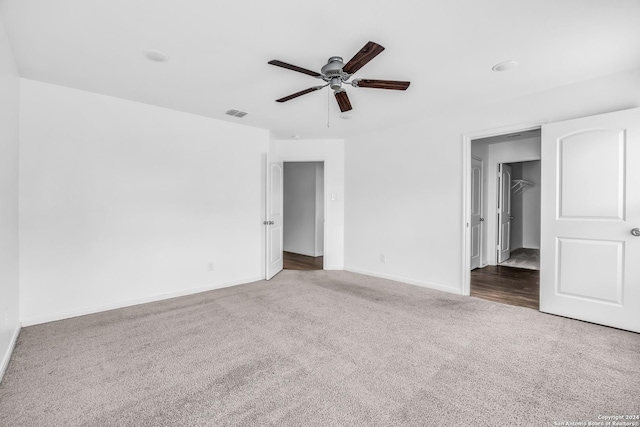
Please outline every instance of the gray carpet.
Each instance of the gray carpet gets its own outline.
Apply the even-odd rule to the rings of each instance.
[[[539,249],[519,248],[511,252],[511,257],[498,265],[502,266],[521,268],[536,270],[540,270],[540,253]]]
[[[270,282],[263,281],[184,297],[24,328],[0,389],[0,426],[347,426],[436,425],[459,426],[551,426],[556,422],[597,420],[598,415],[640,414],[640,335],[468,297],[463,297],[346,272],[284,271]]]

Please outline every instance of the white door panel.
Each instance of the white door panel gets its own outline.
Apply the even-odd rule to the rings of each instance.
[[[640,332],[640,238],[632,235],[631,230],[640,226],[640,168],[636,167],[640,162],[640,108],[546,125],[542,129],[542,215],[540,306],[541,311],[634,331]]]
[[[582,218],[600,219],[607,220],[614,219],[624,220],[623,216],[625,157],[624,147],[625,143],[625,132],[621,129],[588,129],[561,137],[557,140],[559,177],[558,194],[558,217],[572,219]],[[592,202],[597,199],[597,203]]]
[[[623,242],[568,238],[557,238],[557,259],[561,262],[558,271],[558,294],[569,297],[574,297],[597,302],[603,302],[620,305],[622,301],[623,267]],[[590,268],[584,264],[591,264],[598,267]]]
[[[267,169],[266,211],[267,217],[265,222],[266,230],[266,280],[270,279],[283,269],[283,166],[283,162],[272,158],[267,157]]]

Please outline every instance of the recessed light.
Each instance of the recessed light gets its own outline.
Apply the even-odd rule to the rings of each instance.
[[[161,51],[159,50],[152,49],[144,51],[144,54],[148,59],[157,62],[164,62],[168,60],[169,59],[168,55]]]
[[[509,61],[500,62],[492,67],[492,70],[496,72],[506,71],[516,67],[518,63],[518,62],[513,60],[509,60]]]

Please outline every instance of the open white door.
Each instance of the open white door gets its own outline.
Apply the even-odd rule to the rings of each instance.
[[[540,307],[541,311],[632,331],[640,332],[640,166],[640,108],[561,122],[542,126],[542,212]]]
[[[471,227],[470,231],[471,235],[471,243],[470,270],[480,267],[482,252],[482,228],[483,222],[482,213],[483,165],[482,160],[476,158],[472,158],[471,165]]]
[[[270,279],[283,269],[283,162],[267,156],[267,163],[266,168],[267,174],[266,181],[267,185],[266,194],[266,220],[264,221],[266,230],[266,280]]]
[[[512,171],[512,167],[501,163],[499,166],[499,178],[498,178],[500,194],[499,195],[498,218],[498,242],[497,251],[498,249],[497,263],[500,263],[510,258],[511,222],[513,218],[511,214],[511,193]]]

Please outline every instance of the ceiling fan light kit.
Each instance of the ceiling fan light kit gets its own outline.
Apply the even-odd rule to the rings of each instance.
[[[325,65],[321,69],[319,73],[300,67],[296,66],[277,60],[268,61],[269,64],[306,74],[325,81],[326,85],[316,86],[276,100],[276,102],[285,102],[298,97],[321,89],[328,86],[334,91],[334,95],[342,113],[352,110],[351,104],[345,89],[341,86],[344,84],[349,84],[354,87],[399,90],[406,90],[411,83],[407,81],[379,80],[367,79],[356,79],[349,81],[353,74],[365,65],[384,50],[384,47],[376,43],[369,41],[351,60],[344,64],[342,57],[336,56],[330,57]]]

